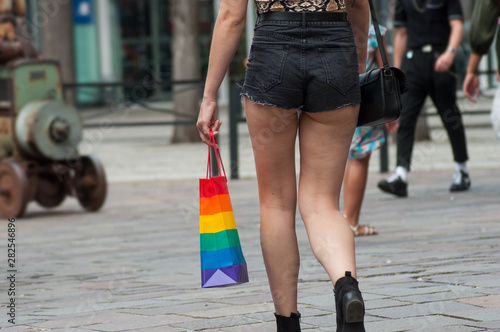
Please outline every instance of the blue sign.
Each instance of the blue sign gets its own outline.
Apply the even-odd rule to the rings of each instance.
[[[92,24],[93,22],[93,7],[92,0],[75,0],[73,1],[74,9],[73,7],[74,17],[74,23],[77,24]]]

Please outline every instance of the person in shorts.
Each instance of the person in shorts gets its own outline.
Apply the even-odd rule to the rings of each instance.
[[[246,118],[254,153],[260,202],[260,241],[274,305],[278,331],[300,331],[299,314],[297,303],[297,286],[300,262],[295,226],[297,204],[307,231],[313,253],[325,269],[334,287],[337,325],[337,331],[364,331],[364,304],[357,282],[353,233],[339,208],[339,199],[349,148],[358,118],[360,98],[359,73],[365,71],[369,11],[367,0],[358,0],[347,6],[344,0],[255,0],[258,18],[249,56],[245,79],[241,92],[244,100]],[[197,125],[203,142],[209,143],[210,129],[218,134],[221,124],[216,115],[218,90],[244,31],[247,5],[247,0],[222,0],[214,31],[205,88]],[[297,188],[295,161],[295,147],[297,135],[299,139],[300,159],[299,183]]]

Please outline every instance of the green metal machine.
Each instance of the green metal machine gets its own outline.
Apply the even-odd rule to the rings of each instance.
[[[60,205],[67,195],[75,196],[83,207],[89,211],[95,211],[102,207],[106,198],[107,186],[104,168],[95,155],[81,156],[78,152],[78,146],[82,138],[83,125],[79,114],[75,108],[64,102],[59,62],[51,60],[29,59],[19,59],[8,62],[5,66],[0,66],[0,214],[6,217],[20,217],[24,212],[29,201],[34,200],[44,207],[51,208]]]

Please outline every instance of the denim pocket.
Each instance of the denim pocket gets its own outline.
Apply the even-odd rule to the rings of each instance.
[[[318,50],[323,66],[327,83],[345,96],[355,85],[359,84],[358,57],[356,47],[352,48],[319,48]]]
[[[250,52],[247,73],[246,83],[256,86],[261,92],[266,92],[282,82],[284,68],[289,51],[289,46],[285,45],[252,44]]]

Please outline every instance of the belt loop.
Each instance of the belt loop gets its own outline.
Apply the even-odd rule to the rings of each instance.
[[[306,12],[302,12],[302,26],[304,26],[305,28],[306,24]]]

